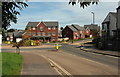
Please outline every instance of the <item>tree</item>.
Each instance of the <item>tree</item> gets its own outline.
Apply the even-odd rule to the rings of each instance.
[[[88,6],[90,6],[90,4],[98,4],[99,0],[70,0],[69,3],[69,4],[76,5],[76,3],[79,3],[80,5],[80,7],[84,8]]]
[[[14,32],[16,30],[14,29],[11,29],[7,30],[7,32]]]
[[[7,30],[8,27],[12,25],[10,23],[12,22],[17,23],[17,15],[21,15],[20,14],[19,10],[23,10],[21,9],[25,8],[29,6],[24,2],[17,2],[13,1],[15,2],[2,2],[2,28],[6,30]]]

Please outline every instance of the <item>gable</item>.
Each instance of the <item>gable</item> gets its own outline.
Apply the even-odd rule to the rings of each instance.
[[[116,17],[116,13],[112,12],[109,12],[105,19],[104,19],[103,23],[108,22],[110,22],[110,19],[112,15],[115,19]]]

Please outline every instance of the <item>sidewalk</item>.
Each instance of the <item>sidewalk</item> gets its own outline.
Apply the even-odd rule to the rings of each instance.
[[[59,75],[50,65],[48,61],[45,60],[45,59],[38,55],[27,52],[22,52],[22,54],[24,58],[23,66],[22,70],[21,75]]]

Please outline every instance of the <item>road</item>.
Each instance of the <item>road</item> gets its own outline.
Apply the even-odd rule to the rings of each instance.
[[[47,58],[52,60],[63,68],[71,74],[74,75],[117,75],[118,73],[118,59],[113,57],[97,54],[90,53],[86,52],[84,52],[76,48],[75,48],[72,46],[64,44],[61,44],[60,50],[58,52],[54,51],[55,47],[54,49],[54,44],[46,44],[44,48],[44,46],[42,47],[36,47],[32,48],[34,47],[26,48],[21,48],[22,53],[26,52],[38,55],[39,56],[45,56]],[[10,49],[3,48],[2,51],[15,51],[15,49],[12,49],[8,48]]]

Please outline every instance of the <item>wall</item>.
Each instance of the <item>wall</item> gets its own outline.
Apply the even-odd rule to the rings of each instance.
[[[119,8],[117,10],[117,25],[120,30],[120,5]]]
[[[67,37],[72,40],[73,38],[73,31],[67,27],[65,27],[65,28],[62,32],[62,37],[65,38]]]
[[[113,31],[111,30],[116,30],[116,26],[117,22],[116,18],[112,15],[110,17],[110,27],[109,25],[110,29],[110,36],[113,36]]]

